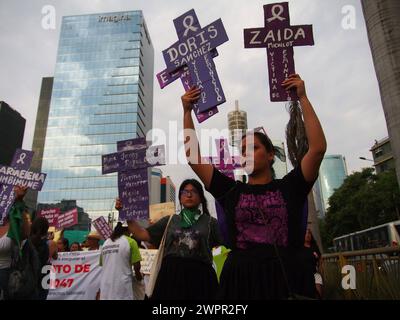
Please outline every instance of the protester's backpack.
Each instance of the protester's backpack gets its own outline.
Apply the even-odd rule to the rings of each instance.
[[[11,270],[9,278],[8,293],[8,298],[16,300],[29,299],[38,299],[38,276],[40,271],[39,260],[36,250],[30,240],[27,240],[23,246],[20,253],[17,245],[13,245]]]

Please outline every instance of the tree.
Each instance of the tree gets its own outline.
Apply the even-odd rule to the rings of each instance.
[[[360,172],[356,172],[346,178],[342,186],[333,193],[329,200],[329,208],[327,212],[325,220],[321,222],[321,234],[323,242],[325,248],[332,246],[332,242],[333,238],[346,234],[399,219],[400,197],[399,187],[394,169],[393,170],[374,175],[373,168],[367,168]]]

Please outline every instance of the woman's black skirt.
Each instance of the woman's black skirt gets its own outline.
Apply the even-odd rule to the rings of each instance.
[[[217,275],[211,265],[201,261],[187,258],[173,257],[165,257],[162,262],[151,300],[210,300],[215,299],[218,287]]]
[[[235,250],[230,253],[225,263],[221,274],[219,291],[217,297],[218,299],[243,300],[284,300],[288,299],[291,293],[299,293],[298,288],[293,288],[293,284],[296,283],[297,274],[295,273],[296,266],[293,259],[291,259],[292,255],[287,249],[278,248],[279,258],[274,247],[266,245],[263,245],[244,250]]]

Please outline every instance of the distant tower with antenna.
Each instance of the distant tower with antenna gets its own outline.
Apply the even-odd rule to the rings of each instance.
[[[238,146],[238,141],[240,141],[242,136],[247,129],[248,129],[247,122],[247,113],[244,111],[239,110],[239,101],[235,99],[235,110],[228,113],[228,126],[230,134],[229,139],[231,141],[229,141],[232,146]]]

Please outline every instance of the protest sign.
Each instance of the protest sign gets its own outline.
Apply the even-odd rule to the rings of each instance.
[[[112,234],[113,230],[112,229],[103,216],[101,216],[93,221],[92,223],[95,228],[100,235],[101,235],[104,240],[109,239]]]
[[[142,257],[141,264],[141,272],[145,275],[150,275],[151,268],[153,261],[154,261],[158,251],[157,249],[139,249],[141,257]]]
[[[167,67],[164,71],[159,73],[158,78],[161,88],[170,83],[172,79],[176,80],[180,76],[183,82],[186,81],[185,89],[192,85],[196,85],[202,90],[200,98],[195,109],[196,115],[199,120],[203,121],[217,112],[214,108],[226,101],[213,59],[217,54],[215,50],[218,46],[229,40],[220,18],[202,29],[194,10],[192,9],[174,20],[175,29],[180,40],[162,52]],[[211,113],[205,115],[204,119],[198,117],[199,113],[203,113],[211,109]],[[186,70],[190,73],[185,74]]]
[[[150,205],[150,218],[152,222],[156,222],[162,218],[166,216],[169,216],[175,214],[175,203],[173,202],[165,202],[167,203],[163,203]]]
[[[119,220],[122,221],[132,219],[136,219],[140,220],[149,218],[149,206],[148,167],[157,166],[165,164],[165,146],[152,146],[148,147],[145,138],[138,138],[117,142],[117,153],[110,154],[102,156],[102,170],[103,174],[118,172],[118,193],[122,204],[122,208],[119,212]]]
[[[288,92],[281,86],[282,82],[291,74],[295,74],[294,55],[293,47],[298,46],[314,45],[312,25],[305,25],[291,26],[290,22],[289,7],[288,2],[278,3],[264,5],[264,10],[265,28],[253,28],[244,30],[244,40],[245,48],[267,48],[269,77],[270,97],[271,101],[290,101],[299,100],[296,93],[293,89]]]
[[[15,199],[14,186],[18,185],[27,187],[33,190],[41,190],[46,177],[45,174],[31,172],[27,171],[30,167],[33,158],[34,152],[26,150],[17,149],[12,160],[10,167],[0,166],[0,226],[4,225],[4,219],[13,204]]]
[[[57,229],[59,230],[63,229],[68,228],[77,224],[78,224],[78,212],[77,208],[75,208],[71,210],[59,215],[57,221]]]
[[[99,266],[100,256],[100,250],[95,250],[93,251],[87,251],[67,252],[59,253],[57,260],[53,261],[51,266],[45,267],[44,273],[49,273],[42,279],[42,286],[49,289],[47,300],[96,300],[96,295],[100,288],[101,274],[101,267]]]
[[[57,226],[58,217],[60,214],[60,208],[50,208],[48,209],[43,209],[38,213],[38,217],[42,217],[46,218],[49,224],[49,227],[53,227]]]

